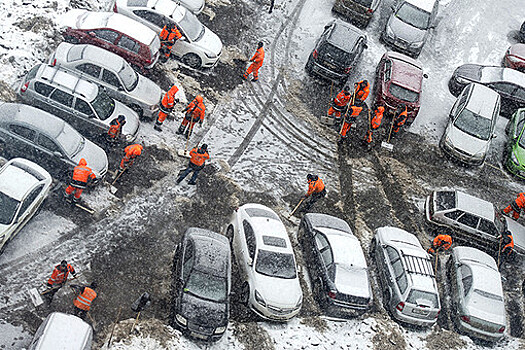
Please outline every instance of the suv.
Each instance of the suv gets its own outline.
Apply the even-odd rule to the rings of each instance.
[[[68,124],[62,120],[46,112],[33,107],[21,104],[4,103],[0,105],[0,149],[5,157],[24,157],[36,163],[44,168],[54,177],[60,180],[69,180],[73,170],[78,164],[81,158],[84,158],[97,177],[95,183],[101,181],[108,169],[108,160],[105,152],[98,146],[86,139]]]
[[[156,33],[142,24],[132,20],[123,15],[110,12],[91,12],[84,10],[71,10],[68,17],[71,22],[63,34],[66,41],[76,44],[79,43],[96,45],[121,56],[129,62],[134,69],[141,70],[153,68],[159,57],[160,39]]]
[[[352,20],[365,27],[367,26],[372,18],[375,11],[377,10],[381,0],[336,0],[332,10],[337,13]]]
[[[459,191],[434,191],[431,195],[427,197],[425,205],[425,213],[427,221],[434,224],[452,229],[456,236],[463,238],[470,244],[489,251],[496,251],[498,248],[499,236],[507,230],[510,230],[513,236],[515,246],[514,247],[515,251],[521,254],[525,254],[525,228],[512,219],[497,212],[493,204],[484,200]]]
[[[309,57],[306,66],[307,72],[312,73],[333,81],[342,81],[348,78],[351,71],[356,64],[364,49],[367,48],[367,39],[365,34],[360,30],[352,25],[343,22],[338,20],[335,20],[326,25],[323,33],[318,40],[312,53]]]
[[[397,108],[401,103],[407,106],[408,115],[406,123],[409,125],[415,120],[420,108],[420,97],[422,89],[422,80],[425,75],[420,62],[400,53],[389,51],[384,54],[376,69],[376,76],[374,86],[374,106],[383,106],[387,112],[394,113]]]
[[[90,80],[103,87],[104,87],[109,96],[127,105],[140,115],[149,118],[156,116],[159,107],[158,104],[162,97],[162,91],[160,87],[149,79],[135,72],[123,58],[113,53],[92,45],[74,45],[64,42],[62,42],[48,60],[49,64],[70,70],[84,79]]]
[[[509,121],[505,130],[507,134],[507,141],[505,147],[504,167],[514,175],[522,179],[525,179],[525,108],[521,108],[514,113]]]
[[[429,34],[429,29],[433,28],[438,11],[438,0],[404,0],[397,2],[397,5],[392,5],[392,13],[387,22],[385,29],[382,34],[382,38],[386,43],[400,51],[406,52],[412,56],[418,57],[426,41]]]
[[[492,139],[495,137],[494,130],[500,109],[500,96],[494,91],[482,85],[472,83],[466,86],[453,106],[449,115],[449,121],[440,142],[440,147],[449,155],[467,164],[474,165],[482,165],[486,158]]]
[[[199,21],[195,15],[182,6],[177,1],[167,0],[116,0],[114,10],[139,22],[150,28],[156,33],[160,33],[162,29],[166,24],[170,23],[178,28],[182,36],[182,39],[176,41],[172,48],[172,53],[186,65],[194,69],[205,68],[211,68],[216,65],[220,57],[223,45],[219,37]]]
[[[104,89],[93,83],[83,79],[67,70],[43,64],[39,64],[31,69],[22,81],[18,90],[18,94],[25,102],[45,110],[65,120],[82,133],[96,141],[101,140],[106,135],[112,120],[120,115],[125,115],[126,122],[122,129],[122,135],[127,143],[134,141],[137,136],[140,123],[138,115],[132,110],[120,102],[116,101],[109,97]]]
[[[371,246],[371,250],[374,254],[378,272],[384,293],[384,306],[392,314],[394,318],[402,322],[420,326],[431,326],[436,323],[440,310],[439,294],[433,268],[432,263],[427,253],[422,247],[416,236],[398,228],[390,227],[382,227],[376,230]]]

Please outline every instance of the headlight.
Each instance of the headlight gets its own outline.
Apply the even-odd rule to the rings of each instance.
[[[225,332],[226,328],[226,326],[221,326],[223,327],[217,327],[215,330],[214,334],[220,334]]]
[[[423,46],[423,41],[418,41],[420,42],[415,42],[410,44],[410,47],[413,48],[418,48],[422,46]]]
[[[514,56],[510,55],[508,55],[508,52],[506,58],[510,61],[514,63],[518,63],[518,62],[522,61],[522,60]]]
[[[206,52],[204,52],[207,57],[211,59],[213,59],[217,58],[217,55],[213,54],[215,53],[211,53],[204,51]]]
[[[386,34],[388,37],[395,38],[395,35],[393,31],[389,25],[387,25],[386,28]]]
[[[450,148],[454,147],[453,146],[452,142],[449,136],[447,135],[445,135],[444,138],[444,144]]]
[[[459,84],[469,84],[470,82],[470,81],[464,78],[456,76],[455,79]]]
[[[515,151],[511,151],[511,153],[510,157],[512,161],[516,166],[520,166],[519,160],[518,159],[515,153],[513,152]]]
[[[186,318],[179,314],[176,314],[176,318],[179,323],[185,326],[187,325],[187,321]]]
[[[296,305],[295,304],[295,309],[297,309],[301,308],[303,299],[303,296],[301,295]]]
[[[266,304],[264,300],[260,294],[256,289],[255,292],[255,300],[260,304],[265,307],[266,307]]]
[[[481,160],[485,157],[486,151],[484,150],[482,151],[481,151],[473,155],[472,158],[477,160]]]

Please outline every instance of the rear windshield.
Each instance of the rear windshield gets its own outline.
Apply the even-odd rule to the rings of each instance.
[[[11,223],[17,210],[18,206],[20,202],[12,198],[1,192],[0,193],[0,224],[7,225]]]
[[[428,29],[430,22],[430,13],[427,12],[411,4],[405,2],[398,10],[395,16],[402,21],[410,25],[419,29],[424,30]]]
[[[445,191],[441,192],[437,192],[435,196],[435,200],[436,210],[439,211],[447,210],[455,208],[456,204],[456,197],[455,192],[449,191]]]
[[[114,100],[109,97],[104,91],[103,89],[99,89],[98,95],[92,103],[93,108],[96,110],[98,116],[101,120],[105,120],[109,118],[113,113],[115,108],[115,104]]]
[[[492,120],[472,112],[468,109],[464,108],[455,120],[454,125],[460,130],[472,136],[485,141],[490,139],[492,132]]]
[[[319,47],[318,52],[319,56],[323,58],[327,58],[329,57],[341,65],[351,60],[351,54],[329,43],[325,43]]]
[[[246,208],[245,210],[247,214],[251,217],[263,217],[270,218],[276,220],[280,220],[278,216],[274,213],[268,210],[266,210],[258,208]]]
[[[197,18],[192,12],[186,11],[185,15],[179,23],[178,23],[188,37],[192,41],[198,41],[204,34],[205,29],[201,22]]]
[[[438,308],[438,296],[434,293],[424,291],[416,290],[411,290],[407,299],[407,303],[408,303],[423,307]]]
[[[293,255],[284,253],[273,252],[261,249],[258,253],[256,262],[255,267],[256,272],[268,276],[287,279],[292,279],[296,277],[296,272],[294,260]]]
[[[37,72],[41,65],[37,65],[31,69],[28,73],[25,81],[28,81],[36,77]]]
[[[407,89],[399,85],[392,83],[390,86],[389,90],[392,95],[398,99],[409,102],[414,102],[418,101],[419,94],[413,91]]]
[[[73,46],[72,46],[68,52],[67,57],[67,61],[70,62],[76,61],[81,59],[83,54],[83,52],[86,47],[87,46],[75,45]]]

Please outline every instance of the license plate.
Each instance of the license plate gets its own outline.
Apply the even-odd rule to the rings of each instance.
[[[336,69],[336,66],[333,64],[326,61],[324,61],[324,65],[329,68],[332,69]]]
[[[414,308],[413,310],[412,308],[412,313],[420,315],[426,315],[429,313],[426,310]]]
[[[209,338],[208,337],[200,334],[199,333],[191,332],[190,335],[196,338],[203,339],[205,340]]]

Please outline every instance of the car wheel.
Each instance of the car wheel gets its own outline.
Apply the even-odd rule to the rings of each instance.
[[[377,243],[375,238],[373,238],[370,244],[369,249],[369,258],[373,260],[375,256],[375,252],[376,246]]]
[[[247,306],[249,302],[249,298],[250,294],[249,284],[246,282],[245,282],[242,287],[241,290],[240,301],[243,305]]]
[[[383,303],[384,307],[388,310],[389,308],[391,297],[391,293],[389,289],[387,288],[385,288]]]
[[[226,236],[230,242],[231,244],[233,241],[234,232],[233,225],[229,225],[227,228],[226,232]]]
[[[182,57],[182,62],[186,65],[194,69],[200,68],[202,64],[202,60],[201,59],[198,55],[191,53],[189,53]]]

